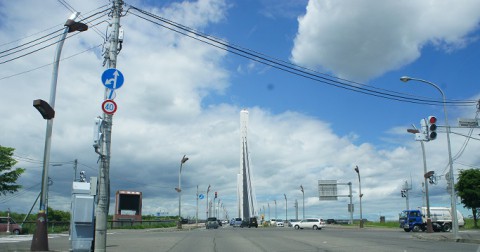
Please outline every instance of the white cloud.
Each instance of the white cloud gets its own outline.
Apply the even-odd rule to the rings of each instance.
[[[366,81],[390,71],[411,63],[420,57],[422,48],[429,44],[433,45],[448,52],[462,47],[473,39],[469,37],[469,33],[478,28],[480,2],[469,0],[453,2],[447,1],[376,1],[369,0],[359,1],[335,1],[329,0],[319,1],[311,0],[308,4],[306,14],[299,18],[299,28],[292,51],[292,60],[297,64],[319,68],[326,71],[330,71],[340,77],[358,81]]]

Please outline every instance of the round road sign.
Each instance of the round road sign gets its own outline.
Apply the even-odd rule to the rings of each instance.
[[[112,100],[108,100],[107,98],[102,104],[102,109],[104,113],[109,114],[113,114],[115,113],[117,109],[117,104]]]

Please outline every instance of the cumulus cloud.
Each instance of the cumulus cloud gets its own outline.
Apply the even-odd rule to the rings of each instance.
[[[340,77],[358,81],[366,81],[390,71],[411,63],[420,57],[423,48],[428,45],[432,45],[446,52],[461,48],[476,38],[469,37],[469,33],[478,28],[480,4],[478,1],[466,0],[453,3],[449,1],[376,1],[367,0],[361,1],[338,1],[330,0],[320,1],[310,0],[307,6],[305,15],[298,18],[299,26],[298,31],[291,54],[291,60],[298,64],[313,67],[332,72]]]

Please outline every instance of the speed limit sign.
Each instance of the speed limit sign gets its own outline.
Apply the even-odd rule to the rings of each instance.
[[[109,114],[113,114],[115,113],[117,109],[117,104],[112,100],[108,100],[107,98],[102,104],[102,109],[104,113]]]

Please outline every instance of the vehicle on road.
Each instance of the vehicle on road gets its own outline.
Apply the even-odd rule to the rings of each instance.
[[[270,225],[272,226],[276,226],[276,219],[270,219]]]
[[[284,227],[284,223],[283,220],[279,219],[276,219],[276,226],[279,227]]]
[[[8,232],[7,231],[7,230],[11,233],[16,235],[21,234],[22,230],[22,227],[15,222],[11,217],[0,217],[0,233]]]
[[[294,228],[297,229],[309,229],[320,230],[326,226],[326,225],[323,219],[319,218],[308,218],[304,220],[302,220],[294,225]]]
[[[399,219],[400,228],[403,228],[406,233],[412,231],[414,232],[423,231],[427,230],[427,207],[423,207],[417,210],[405,210],[400,214]],[[430,217],[432,225],[434,231],[438,232],[440,231],[447,232],[451,231],[452,225],[452,218],[451,209],[447,207],[430,207]],[[462,214],[457,210],[457,217],[459,227],[464,226],[465,222]]]
[[[234,226],[235,222],[235,218],[232,218],[230,221],[230,225],[233,226]]]
[[[289,219],[288,227],[295,227],[295,225],[299,223],[301,220],[291,219],[290,221]]]
[[[301,221],[296,219],[295,219],[291,219],[287,221],[287,226],[290,227],[294,227],[295,224]]]
[[[234,225],[232,226],[237,227],[242,227],[242,218],[236,217],[238,218],[235,218]]]
[[[207,219],[206,228],[207,229],[218,229],[219,225],[219,223],[216,217],[210,217]]]
[[[258,222],[256,217],[251,217],[249,220],[248,226],[249,228],[252,227],[258,228]]]

